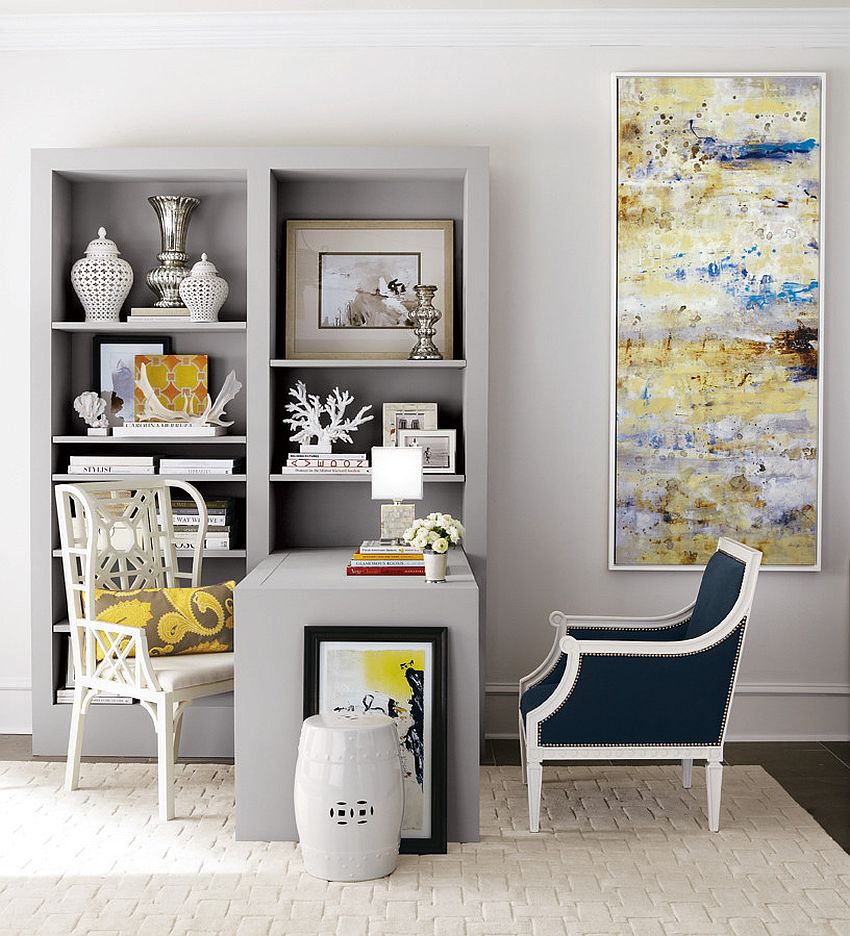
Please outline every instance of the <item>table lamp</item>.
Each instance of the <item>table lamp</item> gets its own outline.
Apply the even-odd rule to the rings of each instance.
[[[422,449],[417,447],[372,447],[372,500],[392,500],[393,504],[382,504],[381,509],[381,521],[380,538],[400,541],[406,529],[411,526],[415,518],[415,505],[400,503],[405,498],[420,500],[423,495]]]

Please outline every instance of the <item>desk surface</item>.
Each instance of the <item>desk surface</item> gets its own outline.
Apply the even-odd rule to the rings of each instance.
[[[251,590],[348,589],[363,591],[381,591],[402,589],[406,591],[468,588],[477,589],[476,583],[463,549],[452,549],[449,553],[446,583],[427,583],[423,577],[406,575],[377,575],[347,576],[345,569],[356,547],[299,549],[272,553],[264,560],[237,586],[237,590],[243,592]]]

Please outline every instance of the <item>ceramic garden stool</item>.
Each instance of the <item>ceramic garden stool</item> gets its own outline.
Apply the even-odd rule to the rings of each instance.
[[[397,731],[392,719],[382,714],[335,713],[308,717],[302,724],[294,790],[295,814],[305,869],[312,876],[329,881],[362,881],[387,876],[397,865],[403,809],[403,783]]]

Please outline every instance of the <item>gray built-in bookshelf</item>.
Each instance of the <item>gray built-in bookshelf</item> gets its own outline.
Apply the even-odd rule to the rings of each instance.
[[[279,471],[293,445],[283,420],[289,387],[303,379],[312,393],[325,394],[337,385],[353,392],[358,406],[371,402],[375,416],[354,437],[357,452],[381,444],[381,407],[384,402],[435,401],[441,426],[458,430],[457,474],[426,475],[425,494],[416,511],[443,510],[462,517],[467,527],[466,550],[484,597],[486,568],[489,190],[488,150],[477,147],[337,147],[37,150],[32,160],[31,331],[32,335],[31,522],[33,752],[56,756],[66,751],[70,706],[56,703],[56,690],[63,682],[68,630],[52,485],[67,479],[68,455],[97,453],[245,457],[245,474],[190,479],[208,497],[235,496],[240,537],[229,550],[205,554],[204,580],[240,579],[270,552],[295,548],[354,545],[378,532],[378,505],[371,501],[369,484],[333,476],[283,477]],[[435,362],[396,360],[286,360],[285,352],[286,221],[298,219],[452,219],[455,223],[454,359]],[[91,387],[93,337],[111,335],[168,334],[175,352],[207,353],[213,394],[233,367],[244,389],[227,410],[235,422],[228,435],[206,440],[90,438],[71,407],[75,396]],[[153,194],[188,194],[202,199],[190,225],[187,249],[194,260],[205,250],[230,283],[230,294],[217,324],[87,323],[69,280],[70,269],[102,224],[134,269],[135,282],[123,310],[153,304],[145,279],[159,249],[159,227],[146,197]],[[88,712],[84,753],[106,755],[154,755],[155,739],[150,718],[138,705],[100,705]],[[187,756],[227,756],[233,752],[232,697],[221,696],[197,702],[187,713],[180,752]],[[274,733],[275,712],[269,712],[269,733]],[[405,624],[405,608],[399,608],[399,624]]]

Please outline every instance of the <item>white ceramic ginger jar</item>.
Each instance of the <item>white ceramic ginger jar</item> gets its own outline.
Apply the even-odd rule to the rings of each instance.
[[[215,265],[207,259],[207,254],[203,253],[200,260],[193,265],[190,275],[182,280],[179,287],[179,296],[190,312],[190,320],[196,322],[214,322],[218,320],[218,314],[228,295],[229,289],[227,281],[219,275]]]
[[[133,283],[134,277],[130,264],[122,258],[115,242],[107,238],[105,227],[99,227],[98,238],[91,241],[85,251],[85,256],[74,263],[71,270],[71,283],[84,309],[86,321],[102,322],[119,320],[121,308],[128,295]]]

